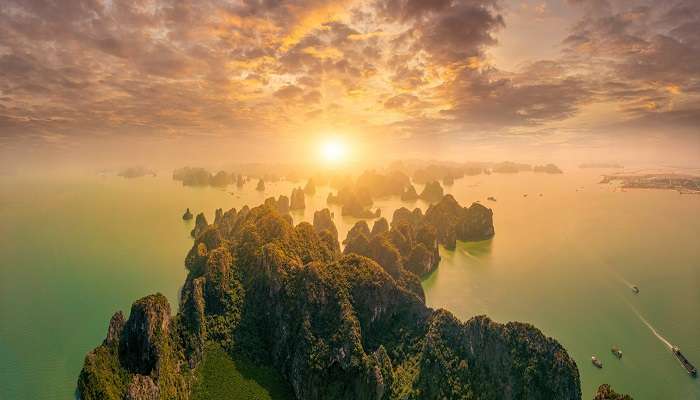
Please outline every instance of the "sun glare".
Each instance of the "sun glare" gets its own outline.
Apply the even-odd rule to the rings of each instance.
[[[321,146],[320,151],[322,159],[326,162],[331,163],[340,163],[346,158],[347,154],[347,147],[345,143],[338,138],[331,138],[324,141]]]

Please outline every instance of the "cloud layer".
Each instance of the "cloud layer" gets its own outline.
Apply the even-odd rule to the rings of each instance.
[[[341,129],[413,140],[429,137],[475,137],[541,135],[594,135],[615,130],[629,132],[654,130],[665,135],[696,135],[700,121],[700,2],[693,0],[658,2],[639,0],[569,0],[562,10],[545,1],[447,0],[218,0],[199,1],[155,0],[135,2],[80,0],[65,2],[42,0],[6,0],[0,10],[0,143],[25,142],[58,143],[90,137],[162,137],[189,136],[224,137],[291,136],[304,132]],[[496,64],[490,54],[515,18],[530,18],[533,11],[538,19],[555,14],[569,35],[557,39],[559,51],[550,59],[532,59],[508,70]]]

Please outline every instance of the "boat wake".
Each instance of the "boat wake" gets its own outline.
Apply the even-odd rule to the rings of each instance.
[[[623,276],[618,273],[614,271],[609,271],[618,281],[625,285],[629,288],[631,289],[636,286],[630,282],[623,277]]]
[[[670,349],[672,349],[674,346],[653,327],[650,322],[645,319],[641,314],[630,302],[625,299],[625,302],[640,320],[658,339]]]

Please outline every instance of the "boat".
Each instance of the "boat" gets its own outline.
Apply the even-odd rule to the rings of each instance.
[[[674,346],[673,345],[672,350],[673,353],[687,371],[689,375],[693,377],[697,377],[697,371],[696,367],[692,365],[692,364],[681,352],[679,348],[679,347]]]
[[[621,350],[617,346],[613,346],[611,350],[611,351],[618,359],[622,358],[622,354],[623,354]]]
[[[639,288],[635,285],[632,286],[632,291],[636,294],[638,294],[640,292]]]
[[[601,361],[597,359],[597,357],[596,356],[592,356],[591,359],[592,363],[599,369],[603,367],[603,365]]]

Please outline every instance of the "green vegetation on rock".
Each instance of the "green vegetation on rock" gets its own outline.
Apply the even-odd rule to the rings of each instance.
[[[290,400],[294,398],[291,388],[276,371],[270,368],[259,366],[242,356],[233,358],[218,345],[212,344],[206,347],[203,361],[197,371],[196,382],[192,390],[192,400],[208,400],[212,399],[223,400]]]
[[[354,228],[342,255],[331,213],[326,210],[315,214],[314,222],[295,225],[271,203],[254,208],[220,212],[211,226],[202,220],[185,264],[189,272],[181,293],[179,312],[171,317],[168,302],[161,294],[148,296],[135,302],[127,322],[119,311],[112,319],[105,342],[88,355],[77,386],[82,399],[182,399],[225,398],[232,393],[257,399],[263,389],[273,398],[287,385],[296,399],[436,400],[545,399],[579,400],[581,396],[578,368],[560,344],[527,323],[498,324],[481,315],[462,323],[447,311],[427,308],[421,282],[411,268],[420,272],[436,263],[435,248],[444,236],[462,238],[478,232],[493,234],[488,208],[463,208],[448,196],[424,215],[419,210],[398,212],[390,226],[382,220],[371,232],[365,222]]]

